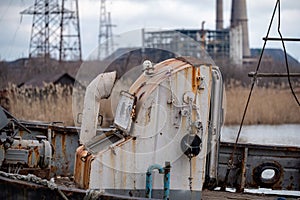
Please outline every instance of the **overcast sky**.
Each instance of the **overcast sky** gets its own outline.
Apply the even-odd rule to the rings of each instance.
[[[205,21],[205,29],[215,29],[215,0],[114,0],[107,0],[107,10],[112,13],[112,22],[118,26],[113,29],[114,34],[121,34],[125,32],[145,28],[160,28],[164,29],[169,28],[184,29],[201,27],[201,22]],[[22,57],[28,56],[32,16],[26,15],[21,18],[20,12],[33,4],[35,0],[0,0],[0,60],[13,60]],[[83,58],[87,58],[92,51],[97,47],[98,39],[100,0],[79,0],[79,9]],[[267,29],[276,0],[247,0],[248,21],[250,46],[252,48],[261,48],[263,44],[262,38],[266,35]],[[300,38],[300,30],[299,26],[300,14],[300,0],[282,0],[281,5],[281,31],[285,37],[296,37]],[[300,42],[296,43],[288,42],[286,46],[289,53],[300,61]],[[224,0],[224,26],[229,27],[231,4],[231,0]],[[277,31],[277,20],[272,29],[271,36],[278,36]],[[281,46],[279,42],[272,42],[266,47],[280,48]]]

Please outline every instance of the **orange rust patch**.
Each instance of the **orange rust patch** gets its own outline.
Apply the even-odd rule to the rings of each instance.
[[[124,140],[117,144],[116,147],[120,147],[124,144],[128,142],[128,141],[132,139],[132,136],[126,136]]]
[[[197,80],[196,74],[196,70],[198,70],[194,67],[192,67],[192,90],[194,93],[195,94],[197,90],[197,87],[196,82],[197,84],[196,80],[197,82],[196,78]]]
[[[29,167],[33,167],[33,166],[32,163],[33,165],[32,160],[32,155],[33,151],[31,148],[28,152],[28,163]]]
[[[66,135],[64,134],[62,134],[61,141],[62,148],[62,152],[65,158],[66,156],[67,158],[67,154],[66,151],[67,153],[66,148]]]
[[[19,135],[22,139],[23,138],[24,132],[25,131],[21,130],[19,131]]]
[[[76,152],[75,171],[75,182],[80,188],[87,189],[89,188],[90,172],[91,168],[91,164],[94,159],[94,156],[84,149],[84,146],[81,146],[77,148]]]
[[[35,157],[35,158],[37,161],[36,163],[38,163],[39,156],[40,158],[39,150],[37,146],[35,146],[33,150]],[[35,164],[34,162],[33,164]]]
[[[191,162],[192,172],[192,177],[194,177],[198,176],[197,168],[197,164],[196,161],[197,163],[196,157],[193,157],[191,160],[192,164]],[[195,185],[195,180],[192,185],[193,189]]]

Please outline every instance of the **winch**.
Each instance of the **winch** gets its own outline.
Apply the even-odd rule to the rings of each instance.
[[[20,129],[30,132],[28,129],[21,124],[14,118],[8,118],[5,113],[5,110],[1,108],[0,111],[1,124],[0,125],[0,168],[5,171],[17,173],[24,168],[29,169],[42,169],[49,168],[50,166],[52,155],[52,149],[51,145],[47,140],[47,136],[36,136],[36,139],[24,140],[20,136],[16,136]]]

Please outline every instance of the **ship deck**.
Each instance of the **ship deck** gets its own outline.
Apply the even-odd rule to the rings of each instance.
[[[221,200],[219,199],[226,200],[299,200],[300,198],[300,196],[296,197],[296,196],[283,195],[279,195],[261,194],[241,193],[227,192],[220,191],[216,191],[204,190],[202,193],[202,200]]]

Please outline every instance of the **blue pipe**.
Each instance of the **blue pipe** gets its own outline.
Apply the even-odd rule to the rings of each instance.
[[[166,162],[165,164],[164,173],[164,194],[163,198],[164,200],[168,200],[170,195],[170,173],[171,167],[170,162]]]
[[[146,198],[152,198],[152,180],[153,182],[152,175],[152,171],[156,169],[157,169],[161,174],[165,172],[164,171],[163,167],[157,164],[156,164],[149,166],[146,174]]]
[[[157,169],[158,170],[160,174],[164,173],[164,195],[163,199],[166,200],[170,199],[169,198],[170,192],[170,168],[171,170],[170,162],[166,162],[165,164],[165,168],[164,168],[160,165],[156,164],[152,165],[147,169],[146,178],[146,198],[152,198],[152,184],[153,180],[152,175],[153,170]]]

